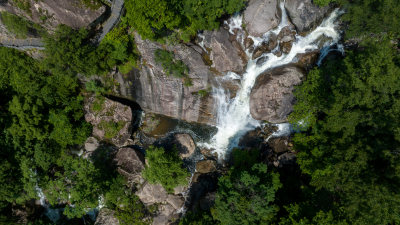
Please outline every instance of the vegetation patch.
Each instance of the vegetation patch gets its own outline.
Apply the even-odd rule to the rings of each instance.
[[[101,121],[99,125],[97,126],[105,132],[105,138],[107,139],[111,139],[118,135],[119,131],[126,125],[126,122],[122,121],[115,122],[113,121]]]
[[[1,19],[2,23],[6,26],[6,28],[16,36],[16,38],[27,38],[29,34],[30,35],[37,36],[41,36],[45,35],[45,31],[40,25],[32,23],[26,19],[16,15],[4,11],[2,12],[1,13]]]
[[[189,70],[188,66],[184,64],[183,60],[179,60],[175,59],[175,56],[173,52],[170,52],[166,50],[161,49],[157,49],[154,54],[155,56],[155,60],[156,62],[161,64],[165,72],[168,76],[172,75],[173,77],[180,78],[184,80],[184,85],[187,86],[192,86],[192,82],[188,74]]]
[[[162,185],[169,193],[173,193],[174,188],[180,185],[187,185],[190,174],[183,166],[182,160],[179,157],[176,149],[175,148],[170,152],[166,152],[163,148],[159,148],[152,146],[146,150],[146,159],[148,163],[142,173],[143,177],[151,183],[158,183]]]

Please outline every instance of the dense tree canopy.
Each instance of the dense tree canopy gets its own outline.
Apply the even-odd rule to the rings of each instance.
[[[303,172],[311,176],[311,184],[318,189],[327,189],[335,195],[347,219],[353,223],[362,224],[380,224],[399,223],[400,183],[399,171],[400,167],[398,149],[400,138],[400,121],[398,116],[400,112],[400,57],[395,47],[387,38],[380,40],[371,40],[364,42],[358,50],[348,52],[344,60],[330,61],[320,69],[315,69],[309,73],[307,79],[295,93],[298,100],[292,118],[296,121],[303,119],[303,123],[308,127],[307,133],[297,134],[295,138],[295,146],[299,150],[298,161]]]

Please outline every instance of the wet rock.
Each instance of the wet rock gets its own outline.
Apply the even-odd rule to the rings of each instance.
[[[176,210],[181,209],[184,204],[184,198],[180,196],[172,195],[168,195],[167,199],[165,200]]]
[[[278,51],[274,51],[273,54],[278,57],[281,57],[282,55],[282,51],[280,50],[276,50]]]
[[[83,5],[80,0],[39,0],[41,1],[33,0],[27,0],[23,2],[29,3],[30,7],[26,12],[18,8],[15,3],[17,1],[6,1],[6,3],[0,5],[0,11],[7,11],[11,13],[16,14],[20,16],[25,17],[35,23],[40,24],[44,26],[48,29],[53,30],[60,24],[64,24],[69,26],[73,28],[79,28],[86,27],[92,23],[104,13],[106,9],[105,6],[101,6],[97,9],[91,9]]]
[[[145,168],[144,161],[145,163],[144,155],[140,152],[132,148],[128,148],[127,147],[119,149],[114,159],[118,168],[119,173],[123,175],[129,179],[132,178],[136,178],[136,175],[139,175],[141,171]]]
[[[246,49],[248,49],[255,44],[254,43],[254,42],[252,38],[246,37],[248,38],[245,38],[244,44]]]
[[[270,52],[277,47],[278,44],[277,37],[275,34],[271,34],[268,40],[261,43],[261,45],[257,47],[254,51],[252,58],[253,60],[261,56],[262,54]]]
[[[96,150],[99,146],[99,141],[94,137],[89,137],[85,142],[85,150],[88,152],[92,152]]]
[[[304,74],[299,68],[292,66],[286,66],[277,68],[267,71],[259,76],[258,77],[250,95],[250,111],[253,118],[259,120],[265,120],[271,123],[278,123],[285,122],[292,109],[294,102],[293,90],[295,85],[299,85]]]
[[[282,167],[286,165],[292,165],[296,163],[296,154],[291,152],[287,152],[279,156],[277,161],[273,163],[275,164],[274,165],[278,167]]]
[[[302,33],[307,32],[318,25],[328,13],[330,8],[329,6],[325,7],[319,7],[313,4],[311,0],[285,0],[285,7],[290,18],[292,23],[294,24],[298,32]]]
[[[290,53],[292,47],[292,43],[294,42],[291,41],[289,42],[281,42],[280,44],[280,48],[282,52],[286,54]]]
[[[296,65],[298,65],[298,66],[306,69],[307,70],[313,68],[316,63],[318,59],[319,55],[319,51],[310,51],[312,52],[308,52],[296,55],[297,60]]]
[[[287,26],[283,28],[282,29],[278,35],[278,37],[277,37],[280,42],[291,42],[295,40],[296,31],[294,31],[292,26]]]
[[[118,147],[123,146],[126,141],[130,138],[132,130],[132,112],[131,108],[118,102],[111,100],[107,98],[100,99],[93,96],[92,97],[86,98],[84,107],[85,111],[85,120],[93,125],[93,136],[101,140],[110,142]]]
[[[182,159],[190,157],[194,152],[196,148],[196,146],[192,137],[188,134],[175,134],[174,136],[177,143],[177,146],[179,151],[179,155]]]
[[[206,173],[210,173],[216,171],[216,162],[213,160],[203,160],[196,163],[196,170],[197,172],[205,174]]]
[[[248,6],[244,12],[244,22],[246,26],[246,29],[251,36],[260,37],[265,33],[270,30],[278,26],[280,22],[281,17],[281,13],[279,7],[278,0],[250,0]]]
[[[211,149],[204,148],[203,147],[200,151],[202,155],[206,158],[211,159],[217,159],[218,155],[217,153],[213,153]]]
[[[256,65],[258,66],[262,66],[268,59],[268,57],[266,56],[262,56],[264,57],[261,57],[257,60]]]
[[[114,216],[115,212],[112,210],[106,208],[102,208],[99,213],[96,219],[95,224],[96,225],[119,225],[119,220]]]
[[[244,69],[246,63],[241,56],[243,53],[239,45],[234,45],[232,41],[230,41],[230,36],[228,31],[222,28],[218,30],[212,31],[204,31],[204,45],[206,48],[211,50],[209,54],[210,59],[213,63],[211,66],[217,70],[221,74],[232,71],[234,72],[241,73]]]
[[[166,200],[168,196],[166,190],[159,184],[154,184],[146,183],[135,193],[144,204],[149,205],[156,203],[161,203],[165,201]]]
[[[240,140],[238,145],[241,147],[252,149],[257,148],[255,149],[259,149],[265,138],[261,129],[262,128],[257,128],[254,130],[252,130],[246,133]]]
[[[140,35],[135,34],[135,39],[139,52],[141,53],[142,59],[140,70],[133,70],[128,74],[126,80],[131,80],[130,91],[126,92],[129,98],[135,99],[142,109],[148,112],[156,113],[183,120],[214,125],[216,120],[216,108],[213,96],[208,96],[202,97],[196,93],[201,90],[206,90],[211,86],[210,79],[213,75],[209,70],[209,66],[205,65],[201,54],[191,47],[184,45],[168,46],[168,50],[174,52],[176,58],[183,61],[189,68],[189,76],[193,84],[192,86],[188,87],[184,85],[182,79],[166,75],[161,65],[155,62],[154,53],[156,49],[163,49],[160,44],[146,40],[141,39]],[[119,86],[126,87],[125,80],[122,80]]]
[[[268,141],[268,145],[272,148],[275,153],[283,153],[289,151],[289,146],[288,146],[290,142],[288,137],[282,137],[278,138],[272,138]]]

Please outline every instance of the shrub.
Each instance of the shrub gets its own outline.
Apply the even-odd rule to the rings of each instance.
[[[187,170],[183,168],[183,164],[181,160],[178,156],[176,149],[174,147],[173,151],[167,153],[162,147],[158,148],[150,145],[146,152],[146,157],[148,164],[143,172],[143,177],[151,183],[158,183],[162,185],[168,192],[172,193],[174,188],[180,185],[184,185],[188,182],[187,178],[188,178],[190,174]]]
[[[117,123],[112,121],[101,121],[99,125],[99,128],[103,130],[104,130],[106,139],[110,139],[118,135],[119,131],[125,126],[126,122],[122,121],[118,121]]]
[[[26,38],[30,34],[34,34],[43,35],[45,32],[43,28],[38,25],[31,22],[19,16],[6,12],[1,12],[1,19],[3,23],[9,31],[16,35],[17,38]]]
[[[175,59],[174,53],[166,50],[161,49],[157,49],[154,54],[155,54],[155,60],[156,62],[161,64],[166,74],[169,76],[171,75],[177,78],[181,78],[184,79],[184,85],[187,86],[192,86],[192,82],[188,74],[189,70],[188,66],[184,64],[183,60],[179,60]]]

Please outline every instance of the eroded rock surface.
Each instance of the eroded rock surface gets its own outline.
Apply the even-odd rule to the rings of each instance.
[[[196,171],[200,173],[206,173],[215,172],[216,170],[216,162],[213,160],[204,160],[197,162],[196,167]]]
[[[216,108],[213,96],[201,96],[198,92],[202,90],[208,90],[211,85],[210,81],[213,76],[209,70],[209,66],[204,64],[201,54],[194,49],[185,45],[177,45],[172,47],[168,47],[169,50],[174,52],[176,58],[183,61],[189,68],[189,77],[194,85],[188,87],[183,84],[183,80],[181,79],[166,75],[161,65],[155,62],[154,55],[155,50],[163,47],[159,44],[146,40],[142,40],[139,35],[135,35],[138,49],[142,56],[142,64],[140,70],[132,71],[128,76],[133,77],[132,88],[132,92],[128,93],[130,98],[133,98],[144,110],[192,122],[198,122],[213,125],[216,120]]]
[[[250,111],[253,118],[259,120],[265,120],[272,123],[281,123],[286,121],[287,117],[292,110],[294,102],[293,90],[295,85],[299,85],[304,74],[303,71],[296,67],[292,66],[286,66],[271,70],[259,75],[251,92],[250,99]]]
[[[295,26],[298,32],[302,33],[309,31],[320,23],[328,12],[329,12],[330,6],[324,7],[319,7],[313,4],[311,0],[285,0],[285,7],[290,18],[292,22]]]
[[[128,147],[119,149],[114,159],[115,162],[118,167],[118,172],[127,178],[129,181],[133,181],[137,183],[141,183],[142,179],[143,180],[140,173],[145,167],[144,161],[145,163],[144,155],[140,152],[132,148],[126,148]]]
[[[110,142],[115,145],[119,147],[123,146],[128,139],[130,138],[132,130],[132,112],[131,108],[118,102],[105,98],[102,100],[93,96],[86,99],[84,108],[85,110],[85,120],[93,125],[93,130],[92,135],[100,140]]]
[[[166,200],[168,196],[166,190],[159,184],[155,184],[145,183],[136,193],[139,198],[144,204],[149,205],[156,203],[160,203],[165,201]]]
[[[246,29],[251,36],[260,37],[265,33],[270,30],[278,26],[280,22],[281,17],[281,13],[279,7],[278,0],[250,0],[248,6],[244,12],[244,22],[246,26]]]
[[[179,156],[182,158],[187,158],[191,156],[194,152],[196,148],[195,142],[194,141],[192,137],[188,134],[175,134],[174,136],[177,143],[176,143],[179,150]]]
[[[32,21],[32,22],[44,25],[48,29],[53,30],[60,24],[64,24],[74,28],[79,28],[86,27],[93,22],[105,12],[105,8],[106,7],[102,6],[97,9],[91,9],[83,5],[80,0],[39,0],[41,1],[33,0],[28,0],[25,2],[29,3],[30,8],[26,11],[19,9],[16,5],[15,1],[10,0],[5,3],[0,4],[0,11],[5,11],[25,17]]]
[[[111,210],[106,208],[102,208],[99,213],[96,219],[95,224],[96,225],[118,225],[120,224],[119,221],[114,215],[115,212]]]
[[[211,66],[217,70],[221,74],[229,72],[235,72],[239,73],[243,71],[246,63],[244,58],[245,54],[242,50],[238,45],[234,45],[230,40],[229,36],[229,32],[221,27],[219,30],[209,31],[204,31],[204,46],[210,51],[209,54],[210,59],[212,62]]]

